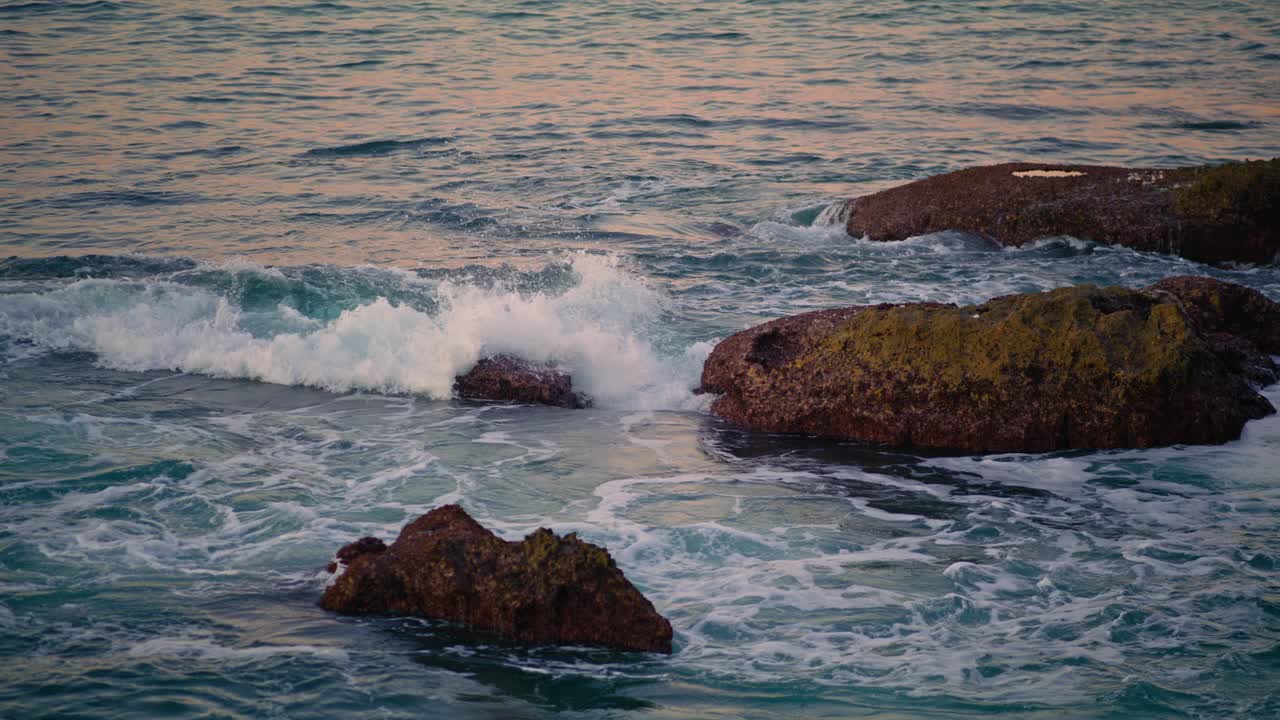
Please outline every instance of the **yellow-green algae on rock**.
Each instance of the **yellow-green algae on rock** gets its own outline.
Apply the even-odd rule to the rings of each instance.
[[[980,305],[962,307],[929,303],[844,308],[779,319],[734,335],[717,346],[704,367],[703,387],[723,395],[712,405],[713,412],[739,424],[760,430],[824,435],[899,446],[918,446],[969,451],[1045,451],[1070,448],[1141,447],[1179,443],[1215,443],[1237,438],[1245,422],[1275,411],[1250,383],[1244,368],[1271,362],[1249,339],[1209,327],[1186,309],[1178,294],[1085,285],[1046,292],[1002,297]]]

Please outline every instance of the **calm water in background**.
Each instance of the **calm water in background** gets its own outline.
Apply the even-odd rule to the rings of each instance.
[[[1053,4],[867,3],[283,3],[6,2],[0,5],[0,251],[0,352],[0,717],[990,717],[1278,717],[1280,701],[1280,418],[1251,423],[1241,441],[1218,447],[1036,456],[936,457],[741,433],[714,420],[690,389],[714,340],[762,319],[818,307],[882,301],[969,301],[1081,282],[1141,285],[1171,274],[1208,273],[1280,295],[1277,268],[1220,269],[1063,238],[1008,252],[950,233],[885,246],[852,239],[820,218],[831,200],[966,165],[1020,159],[1162,166],[1280,155],[1280,15],[1274,2]],[[604,544],[677,629],[673,657],[513,646],[452,627],[409,620],[336,618],[315,607],[332,550],[363,534],[391,537],[407,519],[452,500],[510,539],[545,524]],[[599,402],[587,412],[449,402],[452,375],[495,350],[561,362]]]

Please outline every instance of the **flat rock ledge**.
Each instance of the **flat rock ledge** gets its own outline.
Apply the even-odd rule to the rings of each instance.
[[[1275,262],[1280,251],[1280,158],[1207,167],[1145,169],[1099,166],[1014,163],[977,167],[939,175],[847,201],[844,211],[849,234],[883,242],[946,230],[974,233],[1006,246],[1020,246],[1041,237],[1065,235],[1142,250],[1168,253],[1207,263],[1245,262],[1262,264]]]
[[[742,331],[719,343],[704,364],[702,389],[720,394],[710,410],[735,424],[762,431],[816,435],[903,447],[918,447],[967,452],[1044,452],[1068,449],[1135,448],[1187,443],[1221,443],[1238,438],[1246,421],[1276,412],[1255,387],[1276,381],[1277,369],[1270,355],[1280,352],[1280,306],[1253,289],[1204,277],[1177,277],[1142,290],[1087,285],[997,298],[977,306],[927,303],[849,307],[782,318]]]
[[[454,392],[460,398],[531,404],[540,404],[575,409],[589,407],[592,401],[588,395],[573,390],[571,376],[549,364],[534,363],[511,355],[501,354],[481,359],[465,374],[455,377]]]
[[[340,549],[329,571],[340,573],[325,591],[320,605],[338,613],[410,615],[458,622],[525,643],[600,646],[619,650],[671,653],[673,632],[670,624],[623,575],[606,550],[571,534],[561,537],[542,527],[517,543],[502,540],[476,522],[457,504],[437,508],[409,523],[390,546],[375,538],[363,538]]]

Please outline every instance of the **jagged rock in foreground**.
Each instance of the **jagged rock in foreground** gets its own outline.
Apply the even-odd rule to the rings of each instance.
[[[1040,452],[1074,448],[1145,447],[1180,443],[1221,443],[1238,437],[1245,422],[1276,412],[1250,383],[1274,381],[1276,368],[1271,359],[1280,329],[1280,305],[1247,288],[1206,278],[1169,278],[1146,290],[1081,286],[998,298],[974,307],[927,303],[857,307],[813,312],[771,321],[728,337],[714,349],[703,368],[703,389],[720,394],[711,411],[737,424],[758,430],[819,435],[887,444],[976,452]]]
[[[543,527],[519,542],[504,541],[478,524],[458,505],[441,506],[407,524],[390,547],[375,538],[364,538],[341,549],[331,570],[342,572],[325,591],[321,604],[325,609],[348,614],[403,614],[459,622],[522,642],[593,645],[631,651],[672,652],[672,627],[623,575],[605,549],[582,541],[573,533],[561,538]]]
[[[1158,170],[1111,167],[1014,163],[971,168],[928,178],[848,201],[846,230],[853,236],[890,241],[942,230],[963,231],[978,234],[1006,246],[1019,246],[1042,236],[1068,235],[1142,250],[1169,253],[1206,263],[1237,262],[1272,263],[1280,252],[1280,158],[1218,166]]]
[[[455,378],[454,391],[461,398],[541,404],[569,408],[584,408],[591,404],[590,398],[583,393],[573,392],[571,376],[547,364],[536,364],[510,355],[501,354],[480,359],[470,371]]]

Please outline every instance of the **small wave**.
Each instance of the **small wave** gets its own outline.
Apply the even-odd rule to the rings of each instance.
[[[353,61],[335,64],[328,67],[335,69],[359,69],[380,66],[386,64],[387,61],[378,59],[365,59],[367,60]]]
[[[709,31],[701,29],[687,29],[689,30],[674,31],[662,33],[653,37],[652,40],[659,41],[674,41],[693,40],[714,41],[718,40],[739,41],[750,40],[750,35],[733,31]]]
[[[1004,120],[1032,120],[1049,117],[1076,116],[1086,116],[1093,112],[1088,110],[1029,104],[966,102],[954,105],[950,109],[958,114],[962,114],[994,117]]]
[[[204,148],[195,148],[174,153],[174,156],[200,156],[212,158],[217,158],[224,157],[240,153],[246,149],[238,145],[229,145],[225,146]]]
[[[828,245],[834,241],[842,244],[846,241],[853,242],[842,227],[837,225],[821,225],[816,222],[812,225],[799,225],[771,220],[767,220],[754,225],[746,234],[746,238],[761,240],[771,243],[781,242],[791,246],[799,244],[803,246],[813,242],[823,246]]]
[[[1037,253],[1056,257],[1070,257],[1092,253],[1097,246],[1096,242],[1071,236],[1046,236],[1032,241],[1021,246],[1007,246],[1002,249],[1008,252]]]
[[[677,189],[670,181],[659,177],[632,176],[625,178],[615,186],[611,187],[603,198],[595,197],[569,197],[561,206],[566,208],[588,210],[596,212],[606,212],[621,211],[624,205],[636,199],[656,197]]]
[[[501,21],[508,20],[519,20],[542,19],[547,18],[546,14],[542,13],[522,11],[499,11],[486,14],[489,19]]]
[[[31,2],[0,6],[0,13],[17,15],[30,14],[57,13],[81,13],[101,11],[114,11],[122,7],[118,4],[102,0],[86,2]]]
[[[942,254],[965,253],[987,253],[999,250],[1000,246],[988,239],[972,233],[948,230],[916,236],[894,242],[878,242],[877,245],[884,246],[913,253],[921,252]]]
[[[377,156],[419,149],[425,147],[444,145],[450,142],[450,138],[442,137],[430,137],[404,141],[392,140],[376,140],[346,145],[316,148],[309,150],[303,154],[304,157],[323,158],[358,157],[365,156]]]
[[[221,104],[238,102],[237,98],[222,96],[212,96],[186,95],[177,97],[178,100],[191,103],[202,104]]]
[[[214,127],[212,124],[195,120],[184,120],[165,124],[159,127],[172,130],[195,129],[205,129]]]
[[[152,257],[137,255],[86,255],[74,257],[64,256],[41,258],[11,257],[0,261],[0,280],[34,280],[59,278],[90,277],[145,276],[194,268],[197,264],[194,260],[178,257],[174,258]]]
[[[1182,123],[1179,127],[1183,129],[1213,132],[1223,132],[1252,129],[1258,127],[1257,123],[1226,120],[1211,120],[1209,121],[1199,121]]]
[[[192,193],[165,191],[128,190],[110,190],[75,193],[42,199],[32,203],[54,208],[72,208],[106,206],[123,206],[140,207],[160,205],[177,205],[197,203],[206,200],[203,196]]]
[[[820,163],[825,162],[828,158],[810,153],[791,153],[751,159],[745,161],[747,164],[764,167],[779,166],[790,166],[798,164],[803,164]]]
[[[640,117],[634,118],[634,121],[658,124],[705,128],[714,126],[716,122],[691,114],[685,113],[650,117]]]

